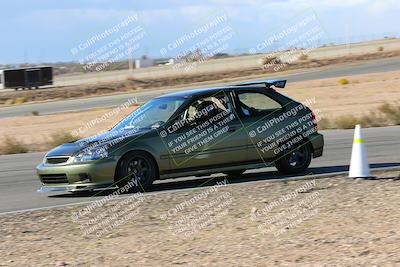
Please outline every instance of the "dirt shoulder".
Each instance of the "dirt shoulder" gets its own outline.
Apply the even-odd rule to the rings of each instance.
[[[350,179],[344,176],[284,182],[261,182],[230,185],[221,181],[212,187],[195,190],[151,195],[125,194],[118,199],[91,206],[79,206],[21,213],[0,216],[1,231],[0,240],[1,266],[175,266],[269,266],[273,265],[288,266],[357,266],[374,265],[395,266],[400,264],[400,235],[399,226],[400,191],[399,171],[376,172],[377,180]]]
[[[204,73],[159,78],[145,79],[137,79],[133,77],[129,78],[124,81],[92,84],[73,86],[58,87],[50,89],[44,89],[13,92],[15,91],[4,92],[0,92],[0,106],[6,106],[16,104],[54,100],[70,99],[130,92],[141,90],[149,90],[168,87],[191,86],[195,86],[205,82],[225,82],[237,78],[250,79],[265,74],[278,74],[283,75],[286,71],[299,70],[303,69],[305,70],[350,63],[358,62],[362,63],[369,60],[396,57],[400,56],[400,50],[395,51],[385,51],[360,55],[352,55],[329,58],[300,60],[290,64],[278,65],[277,67],[271,66],[267,68],[262,68],[261,62],[259,67],[216,72],[204,74]]]

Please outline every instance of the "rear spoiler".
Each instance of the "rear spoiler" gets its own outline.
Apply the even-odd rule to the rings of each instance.
[[[263,80],[259,81],[256,81],[246,82],[234,85],[237,86],[242,86],[259,85],[264,85],[268,88],[270,88],[272,86],[276,87],[277,88],[285,88],[285,87],[287,80]]]

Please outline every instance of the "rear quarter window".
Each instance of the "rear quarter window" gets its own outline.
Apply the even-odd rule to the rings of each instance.
[[[255,92],[242,92],[244,93],[239,93],[238,97],[240,102],[249,107],[260,111],[267,110],[271,110],[278,109],[282,108],[281,104],[267,96],[261,93]]]

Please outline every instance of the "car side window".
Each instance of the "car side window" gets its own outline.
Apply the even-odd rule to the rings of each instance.
[[[181,125],[185,125],[200,124],[205,121],[219,114],[224,114],[224,115],[232,113],[232,107],[229,98],[224,94],[220,94],[216,95],[210,96],[195,100],[190,104],[188,108],[186,108],[175,123],[179,123]]]
[[[239,104],[241,110],[245,117],[250,117],[269,112],[282,108],[282,105],[277,102],[266,95],[258,92],[239,92],[238,96]]]
[[[222,112],[228,112],[231,110],[229,101],[227,96],[222,94],[220,95],[211,96],[196,100],[191,104],[187,110],[186,119],[193,121],[206,119],[214,116]]]

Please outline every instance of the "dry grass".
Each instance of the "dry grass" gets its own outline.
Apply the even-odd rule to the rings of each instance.
[[[9,136],[6,136],[4,140],[0,146],[0,153],[3,154],[12,154],[27,153],[28,151],[28,149],[26,145],[14,138]]]
[[[271,65],[280,64],[282,63],[278,56],[272,55],[268,55],[268,56],[264,58],[262,64],[263,66],[267,66]]]
[[[388,104],[390,103],[385,103],[379,107],[379,111],[385,115],[388,120],[394,124],[399,125],[400,123],[400,104],[394,105]]]
[[[66,142],[72,141],[75,139],[71,133],[81,128],[83,129],[77,133],[81,138],[95,135],[110,128],[116,123],[133,111],[138,106],[133,106],[129,108],[122,110],[117,114],[109,119],[98,123],[89,128],[84,127],[86,123],[101,117],[106,113],[113,109],[98,109],[81,112],[56,114],[35,116],[28,116],[13,118],[0,119],[0,139],[2,140],[7,136],[12,136],[16,138],[31,151],[45,151]]]
[[[322,118],[318,120],[318,130],[331,129],[332,127],[332,122],[328,119],[326,118]]]
[[[341,85],[344,85],[349,84],[349,80],[348,80],[344,78],[341,79],[337,82]]]
[[[22,104],[28,101],[27,100],[25,97],[17,97],[14,101],[13,105],[14,104],[17,105]]]
[[[14,97],[16,98],[11,98],[7,99],[4,103],[6,105],[17,105],[22,104],[28,102],[28,99],[25,97]]]
[[[349,129],[354,128],[354,125],[359,124],[359,121],[355,116],[351,115],[345,116],[347,115],[345,115],[337,117],[334,121],[334,124],[335,128],[345,129]]]
[[[390,104],[386,103],[381,105],[377,108],[378,112],[370,112],[362,116],[357,117],[353,115],[342,115],[330,120],[326,118],[319,120],[318,125],[318,129],[352,129],[355,125],[359,124],[365,127],[379,127],[391,125],[400,125],[400,106],[394,104]]]
[[[303,55],[299,56],[299,60],[306,61],[304,60],[308,60],[309,56],[306,54],[301,54]]]
[[[69,132],[58,132],[51,135],[51,140],[49,143],[50,147],[56,147],[65,143],[67,143],[78,140],[79,138],[80,137],[75,137]]]

